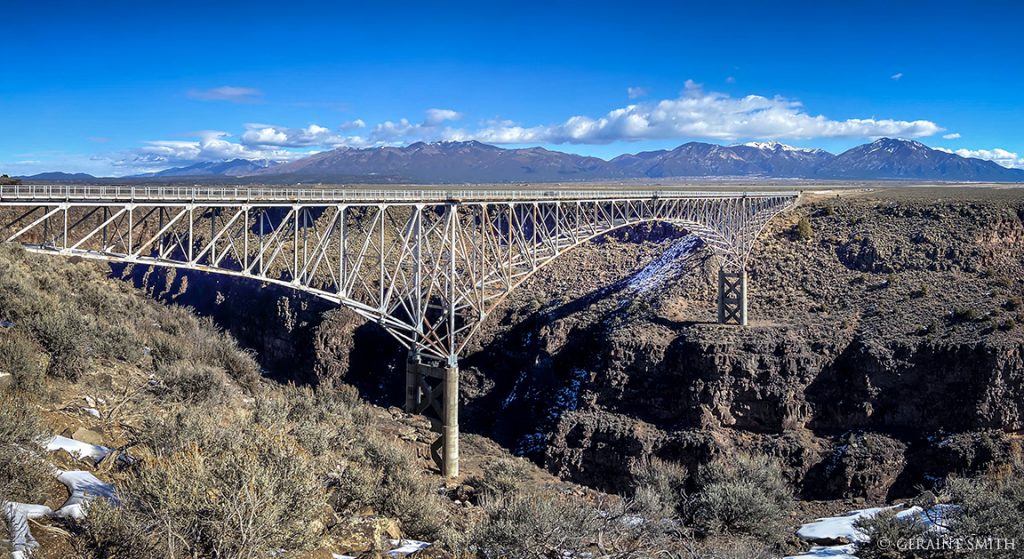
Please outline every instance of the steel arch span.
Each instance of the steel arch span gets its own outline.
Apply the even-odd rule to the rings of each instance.
[[[405,345],[427,357],[453,364],[480,322],[519,284],[564,252],[588,240],[618,228],[656,220],[672,223],[698,234],[719,255],[726,272],[741,272],[759,230],[775,215],[795,202],[795,193],[702,193],[682,191],[516,191],[504,194],[499,191],[355,191],[309,190],[6,186],[0,190],[0,205],[25,207],[25,212],[8,224],[7,242],[21,242],[32,251],[150,265],[176,267],[249,278],[295,288],[347,307],[384,327]]]
[[[195,270],[241,277],[291,287],[340,304],[381,325],[411,351],[406,404],[411,411],[435,411],[438,430],[444,432],[455,420],[456,401],[458,356],[479,325],[512,290],[561,254],[593,238],[616,229],[645,222],[664,221],[686,228],[704,239],[719,257],[719,321],[746,324],[745,263],[759,232],[775,216],[798,202],[798,192],[698,192],[674,189],[654,190],[486,190],[305,188],[65,186],[0,186],[0,206],[15,210],[2,235],[7,242],[16,242],[35,252]],[[445,431],[443,450],[447,456],[454,441]]]

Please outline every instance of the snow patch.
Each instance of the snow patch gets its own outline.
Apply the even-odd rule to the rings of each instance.
[[[394,557],[399,557],[418,552],[426,549],[432,545],[430,543],[413,540],[404,539],[402,540],[389,540],[390,544],[398,547],[387,552],[387,555]]]
[[[117,498],[114,486],[96,478],[92,473],[84,471],[63,471],[58,474],[58,480],[67,486],[71,495],[61,508],[54,512],[54,516],[64,518],[72,518],[78,520],[85,518],[88,504],[97,498],[103,498],[115,505],[119,505],[121,501]]]
[[[855,544],[848,544],[837,546],[814,546],[806,553],[792,556],[788,556],[784,559],[821,559],[825,558],[832,559],[859,559],[853,554],[855,551]]]
[[[6,502],[3,507],[11,537],[12,557],[28,557],[40,546],[31,533],[28,522],[29,519],[44,516],[51,511],[48,507],[37,505],[29,505],[10,502]]]
[[[93,459],[97,463],[109,454],[113,450],[106,447],[91,444],[60,436],[56,436],[47,443],[45,447],[47,451],[52,452],[63,450],[80,459],[87,458]]]
[[[810,153],[816,153],[823,150],[811,148],[800,148],[773,141],[769,141],[767,142],[750,142],[742,144],[744,146],[762,150],[775,151],[784,151]]]
[[[903,509],[904,505],[899,504],[895,506],[870,508],[852,511],[842,516],[821,518],[801,526],[796,533],[799,538],[812,543],[851,542],[834,545],[815,545],[806,553],[787,557],[784,559],[810,559],[821,558],[844,559],[858,559],[854,554],[857,543],[863,543],[869,540],[868,536],[856,528],[855,524],[858,520],[870,518],[884,511],[902,509],[894,516],[902,521],[915,518],[932,530],[939,532],[946,531],[942,521],[949,516],[950,512],[956,509],[956,505],[937,505],[926,511],[918,506]]]
[[[872,517],[883,511],[898,507],[877,507],[853,511],[842,516],[822,518],[802,526],[797,532],[797,536],[806,541],[815,542],[844,539],[853,542],[867,541],[867,536],[853,526],[858,520]]]
[[[683,272],[688,257],[700,249],[703,245],[703,241],[695,235],[688,235],[673,242],[671,246],[660,256],[629,278],[625,289],[639,295],[652,292],[664,286],[667,281],[679,276]]]

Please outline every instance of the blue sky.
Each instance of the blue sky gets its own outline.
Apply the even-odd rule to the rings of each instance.
[[[200,161],[238,157],[286,159],[341,146],[400,145],[414,141],[477,139],[509,146],[535,145],[608,158],[622,153],[670,147],[692,140],[727,144],[752,140],[774,140],[837,152],[880,136],[914,137],[928,144],[1024,168],[1024,6],[1015,2],[698,2],[294,2],[157,3],[13,2],[2,7],[4,36],[0,44],[0,173],[27,174],[55,169],[121,176]]]

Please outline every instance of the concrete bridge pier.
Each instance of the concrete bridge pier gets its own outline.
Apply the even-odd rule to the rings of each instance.
[[[406,376],[406,393],[405,412],[424,415],[429,420],[433,431],[439,433],[439,437],[432,443],[430,449],[432,457],[442,473],[447,478],[457,477],[459,473],[459,439],[458,410],[459,370],[457,366],[446,367],[439,364],[425,362],[416,350],[411,350],[407,359]]]
[[[735,271],[719,270],[718,279],[718,320],[720,324],[747,325],[747,282],[746,271],[742,267]]]

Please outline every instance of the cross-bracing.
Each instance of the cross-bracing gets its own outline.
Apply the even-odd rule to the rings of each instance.
[[[243,277],[295,288],[347,307],[384,328],[410,350],[407,372],[406,410],[430,416],[434,429],[443,434],[431,448],[445,475],[456,476],[458,471],[458,358],[475,331],[511,291],[565,251],[617,228],[658,220],[675,224],[701,237],[720,258],[718,313],[720,323],[747,324],[745,263],[757,236],[770,219],[797,202],[797,192],[698,192],[675,189],[513,189],[499,190],[197,187],[147,187],[56,185],[0,186],[0,205],[17,209],[5,222],[4,238],[36,252],[85,257],[136,264],[175,267]]]

